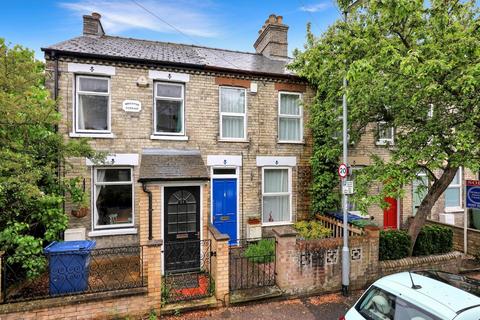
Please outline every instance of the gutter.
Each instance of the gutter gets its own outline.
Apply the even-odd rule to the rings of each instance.
[[[149,223],[148,230],[148,240],[152,240],[153,239],[152,230],[152,218],[153,212],[152,197],[152,193],[151,191],[147,189],[147,186],[145,182],[142,182],[142,188],[145,193],[147,193],[148,197],[148,219]]]
[[[296,75],[290,74],[283,74],[244,70],[240,69],[227,68],[210,66],[205,64],[196,64],[176,62],[144,59],[138,58],[121,57],[101,55],[102,54],[83,53],[68,51],[58,50],[47,48],[41,48],[42,51],[53,56],[60,54],[63,56],[96,59],[119,62],[136,63],[151,66],[168,66],[210,71],[238,73],[253,76],[264,76],[297,80],[302,80],[302,78]]]

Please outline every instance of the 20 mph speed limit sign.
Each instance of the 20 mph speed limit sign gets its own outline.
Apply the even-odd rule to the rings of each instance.
[[[348,168],[346,164],[342,163],[339,167],[338,169],[338,173],[341,178],[345,178],[348,174]]]

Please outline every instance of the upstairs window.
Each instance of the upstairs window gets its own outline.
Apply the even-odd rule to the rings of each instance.
[[[303,138],[302,108],[301,105],[301,94],[297,93],[284,93],[280,92],[279,95],[279,118],[278,129],[279,127],[278,138],[279,142],[302,142]]]
[[[220,87],[220,138],[228,140],[246,140],[246,90],[242,88]]]
[[[461,169],[459,168],[455,176],[450,184],[444,193],[445,201],[445,207],[446,211],[450,211],[461,210],[462,187],[461,174]]]
[[[262,190],[263,200],[263,212],[262,216],[264,224],[277,224],[288,223],[292,221],[291,214],[291,170],[287,168],[263,168],[263,186]]]
[[[376,143],[377,145],[381,145],[394,144],[394,135],[395,131],[394,128],[383,121],[377,123],[377,139]]]
[[[162,135],[184,135],[184,84],[168,83],[155,83],[155,97],[154,120],[154,126],[155,134]]]
[[[82,133],[110,133],[110,79],[105,77],[81,76],[76,76],[76,97],[75,120],[75,131]]]

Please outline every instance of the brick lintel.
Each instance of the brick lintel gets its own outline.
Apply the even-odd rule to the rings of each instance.
[[[232,86],[237,87],[250,88],[250,84],[251,82],[250,80],[233,78],[225,77],[215,77],[215,84],[222,86]]]
[[[283,83],[275,83],[275,90],[280,91],[299,92],[306,92],[306,85],[304,84]]]

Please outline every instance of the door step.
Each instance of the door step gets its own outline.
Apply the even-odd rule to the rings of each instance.
[[[269,286],[267,287],[262,287],[249,289],[239,290],[230,293],[230,303],[235,304],[248,302],[267,299],[280,297],[284,294],[281,289],[276,286]]]

